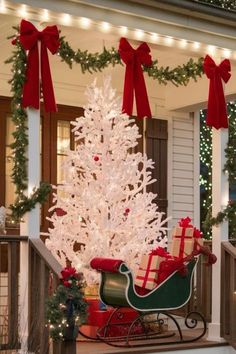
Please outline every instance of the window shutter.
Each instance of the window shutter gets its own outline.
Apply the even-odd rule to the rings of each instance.
[[[148,158],[151,158],[155,163],[155,167],[152,171],[152,177],[156,179],[157,181],[147,187],[147,190],[156,194],[157,196],[154,201],[156,202],[158,206],[160,211],[167,213],[167,207],[168,203],[167,198],[167,141],[168,137],[167,126],[167,121],[158,119],[146,119],[146,150]]]

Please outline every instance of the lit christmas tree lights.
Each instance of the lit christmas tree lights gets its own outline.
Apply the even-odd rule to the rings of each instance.
[[[203,230],[205,238],[211,238],[211,229],[213,225],[217,225],[224,220],[229,220],[229,238],[235,238],[236,234],[236,106],[235,102],[228,102],[227,107],[229,122],[229,138],[227,146],[225,150],[226,158],[226,162],[224,168],[224,172],[227,173],[229,182],[229,200],[228,204],[224,210],[218,213],[216,217],[212,217],[212,174],[212,139],[211,128],[206,126],[205,121],[206,111],[201,111],[200,114],[201,123],[200,134],[200,158],[201,166],[200,170],[201,174],[200,177],[201,199],[201,226]]]

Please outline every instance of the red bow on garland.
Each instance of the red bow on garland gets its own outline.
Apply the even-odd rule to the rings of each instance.
[[[231,70],[230,61],[227,59],[224,60],[217,66],[212,58],[208,55],[205,56],[203,67],[205,73],[210,80],[209,94],[208,99],[208,107],[206,124],[209,126],[213,126],[217,129],[222,128],[228,128],[228,121],[227,116],[226,105],[223,88],[222,79],[226,84],[231,77],[230,70]]]
[[[152,62],[150,53],[150,49],[147,43],[142,43],[136,50],[132,48],[128,41],[124,38],[120,38],[119,52],[120,56],[126,65],[125,80],[124,84],[123,105],[122,109],[126,113],[131,116],[133,108],[134,92],[136,100],[137,114],[139,118],[147,117],[151,117],[151,113],[142,69],[141,64],[147,66],[151,66]]]
[[[48,26],[41,32],[37,30],[33,24],[25,20],[21,20],[19,41],[25,50],[29,50],[28,57],[26,75],[26,80],[23,89],[23,96],[22,103],[23,107],[33,107],[39,110],[40,92],[39,63],[39,58],[38,41],[41,41],[40,65],[41,69],[41,82],[43,95],[44,99],[45,109],[48,112],[53,112],[57,111],[53,88],[48,56],[47,49],[53,54],[55,54],[59,47],[59,34],[57,26]]]

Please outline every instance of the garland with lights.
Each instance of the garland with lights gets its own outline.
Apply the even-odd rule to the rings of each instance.
[[[28,145],[27,124],[27,113],[21,104],[22,98],[22,91],[25,80],[25,74],[27,62],[27,57],[18,40],[15,40],[15,49],[12,56],[4,63],[12,64],[12,78],[9,82],[11,86],[11,91],[13,95],[11,108],[12,110],[12,119],[15,125],[15,130],[13,133],[14,141],[10,146],[12,150],[13,169],[11,177],[16,189],[15,193],[17,196],[14,204],[9,207],[12,213],[11,217],[14,221],[19,222],[23,215],[33,209],[37,203],[41,204],[46,201],[47,196],[51,190],[50,184],[43,182],[41,183],[39,188],[34,189],[31,196],[27,197],[24,193],[27,187],[27,159],[25,155],[26,149]],[[20,28],[16,27],[12,27],[18,32]],[[15,35],[10,37],[11,38],[15,37]]]
[[[201,206],[200,211],[201,229],[204,230],[204,238],[209,239],[211,238],[211,227],[205,227],[204,223],[208,216],[209,209],[211,211],[212,201],[212,174],[211,176],[212,170],[212,129],[205,124],[206,118],[206,111],[201,110],[200,113],[200,204]]]
[[[200,137],[201,135],[200,152],[200,160],[203,166],[201,169],[200,183],[201,189],[204,185],[204,189],[201,198],[201,220],[203,221],[202,225],[206,238],[211,238],[211,229],[213,225],[218,225],[225,220],[229,221],[229,238],[235,238],[236,234],[236,201],[231,199],[229,201],[226,207],[222,211],[218,213],[216,217],[212,217],[212,183],[211,179],[212,163],[212,144],[211,129],[205,126],[205,124],[201,124],[201,130]],[[226,149],[225,148],[226,158],[226,162],[223,171],[228,174],[230,196],[236,192],[236,158],[235,154],[236,150],[236,104],[233,102],[228,102],[227,106],[229,121],[229,137]],[[202,111],[201,114],[202,121],[205,120],[206,111]]]
[[[214,5],[214,6],[229,10],[236,10],[236,5],[235,0],[194,0],[197,2],[205,4]]]
[[[55,341],[66,340],[73,340],[77,338],[79,325],[86,323],[87,313],[87,303],[84,299],[84,291],[85,283],[82,274],[76,272],[75,268],[69,267],[65,267],[61,272],[62,277],[61,282],[54,293],[46,302],[46,319],[49,330],[50,337]]]
[[[74,62],[81,65],[82,74],[87,71],[90,73],[101,71],[105,68],[110,64],[114,66],[117,64],[123,65],[121,61],[120,56],[118,52],[115,48],[108,50],[104,48],[102,53],[96,53],[92,54],[87,51],[82,51],[79,49],[76,51],[73,50],[63,36],[60,39],[60,46],[58,54],[64,62],[68,64],[71,69]],[[148,67],[143,66],[143,71],[147,73],[149,77],[153,78],[154,80],[158,80],[159,83],[166,85],[169,81],[176,86],[183,85],[187,85],[191,79],[197,82],[197,78],[202,76],[203,72],[203,58],[199,58],[196,63],[191,57],[189,61],[181,66],[179,64],[176,68],[170,69],[170,67],[158,67],[158,60],[152,61],[152,65]]]
[[[32,210],[37,203],[43,204],[51,190],[51,186],[47,183],[43,182],[38,189],[35,189],[30,197],[25,196],[24,192],[27,187],[27,159],[25,156],[26,149],[28,145],[27,124],[27,116],[26,112],[22,107],[22,91],[25,80],[25,75],[27,63],[27,59],[25,51],[18,40],[19,27],[12,27],[18,32],[9,38],[14,38],[13,43],[15,47],[13,54],[5,63],[12,64],[12,78],[9,82],[11,85],[11,91],[13,95],[12,102],[12,118],[15,125],[15,130],[13,134],[14,141],[11,145],[13,165],[12,180],[16,187],[16,199],[13,205],[9,206],[12,212],[12,219],[17,222],[21,219],[25,212]],[[104,48],[102,53],[91,53],[79,49],[75,52],[64,38],[61,36],[58,54],[62,59],[71,69],[74,62],[81,65],[82,73],[88,72],[91,73],[101,71],[110,64],[114,66],[118,64],[122,65],[119,53],[115,48],[108,50]],[[176,86],[183,85],[187,85],[190,79],[197,80],[203,73],[203,58],[199,58],[195,63],[191,57],[187,63],[172,69],[168,67],[158,67],[158,61],[155,59],[150,67],[143,67],[143,71],[161,84],[166,84],[170,82]]]

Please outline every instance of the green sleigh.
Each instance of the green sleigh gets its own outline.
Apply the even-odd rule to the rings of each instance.
[[[185,276],[182,276],[178,270],[173,273],[164,281],[154,289],[147,294],[143,295],[139,295],[136,290],[132,272],[123,261],[103,258],[94,258],[91,262],[91,267],[95,269],[101,273],[101,280],[99,290],[99,294],[102,302],[115,308],[105,326],[99,329],[97,333],[97,339],[102,340],[111,345],[121,347],[135,347],[145,345],[151,345],[190,342],[195,341],[205,335],[206,331],[206,321],[200,313],[196,312],[189,312],[185,318],[184,322],[186,329],[195,329],[199,320],[202,325],[201,331],[194,334],[194,337],[190,337],[184,338],[184,333],[173,312],[182,307],[189,301],[192,293],[193,275],[199,257],[193,257],[186,265],[187,271]],[[137,311],[137,317],[129,323],[118,323],[113,321],[116,316],[122,318],[122,313],[123,309],[128,307]],[[123,324],[127,331],[121,336],[113,336],[109,335],[109,328]],[[164,333],[160,329],[164,322],[163,318],[167,318],[174,323],[175,331],[167,331]],[[158,330],[150,331],[150,323],[158,328]],[[137,326],[142,326],[142,333],[137,333]],[[174,340],[168,341],[169,337],[174,337]]]

